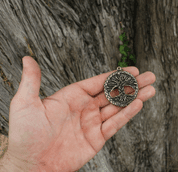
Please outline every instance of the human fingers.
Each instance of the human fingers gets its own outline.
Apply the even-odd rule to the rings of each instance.
[[[22,60],[23,60],[23,68],[21,80],[17,93],[16,93],[11,102],[10,111],[14,112],[21,108],[23,108],[23,106],[26,106],[34,102],[39,95],[40,86],[41,82],[41,72],[40,68],[38,64],[32,57],[28,56],[24,56]]]
[[[102,122],[105,121],[111,117],[115,115],[124,108],[126,107],[118,107],[112,104],[110,104],[105,107],[101,109],[101,118]],[[143,102],[144,102],[151,98],[155,95],[156,92],[154,87],[150,85],[149,85],[145,87],[143,87],[143,88],[139,90],[137,97],[137,99],[139,99]]]
[[[81,88],[86,91],[89,95],[94,96],[95,96],[100,93],[103,89],[105,81],[110,74],[112,74],[112,73],[117,71],[118,70],[113,70],[115,71],[112,71],[102,74],[95,76],[91,78],[87,79],[77,82],[75,83]],[[126,67],[122,68],[124,72],[125,71],[126,71],[130,73],[135,77],[139,75],[139,70],[135,67]]]
[[[143,106],[143,102],[139,99],[135,99],[134,101],[130,103],[127,107],[124,108],[119,112],[115,115],[111,117],[102,124],[101,131],[105,140],[107,141],[110,138],[121,128],[132,118],[141,110]]]

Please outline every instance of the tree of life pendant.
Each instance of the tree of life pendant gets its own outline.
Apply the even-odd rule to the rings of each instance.
[[[137,81],[134,76],[129,73],[130,72],[125,71],[119,66],[118,68],[117,66],[117,71],[108,76],[105,82],[104,87],[104,91],[105,95],[109,102],[116,106],[123,107],[127,106],[137,97],[138,91],[138,85]],[[135,90],[135,92],[133,95],[129,94],[126,94],[124,90],[124,86],[129,86]],[[119,93],[120,94],[115,97],[113,97],[109,94],[116,88],[118,89]]]

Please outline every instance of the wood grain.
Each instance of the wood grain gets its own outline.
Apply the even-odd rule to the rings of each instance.
[[[178,62],[177,58],[178,52],[177,36],[178,4],[177,0],[168,1],[164,0],[100,0],[59,0],[25,0],[17,1],[5,0],[0,2],[0,71],[1,75],[0,80],[0,132],[4,135],[8,136],[9,124],[9,108],[11,100],[17,92],[21,80],[22,68],[22,57],[27,56],[32,56],[38,63],[41,69],[42,75],[40,93],[39,95],[41,99],[51,95],[60,89],[72,83],[116,69],[118,63],[121,59],[121,55],[119,51],[119,47],[122,43],[118,37],[125,31],[129,43],[128,47],[132,49],[131,54],[135,54],[137,62],[135,66],[139,69],[140,74],[149,71],[153,72],[156,76],[157,80],[153,85],[156,90],[156,95],[151,99],[145,102],[141,111],[127,124],[121,129],[110,139],[106,143],[101,151],[91,160],[78,171],[83,172],[101,172],[123,172],[128,171],[141,172],[145,171],[154,172],[159,172],[178,171],[178,120],[177,116],[178,108],[178,94],[177,90],[178,86],[178,70],[177,66]],[[1,149],[6,149],[7,139],[1,135],[2,146]],[[128,60],[129,66],[133,66],[132,60]]]

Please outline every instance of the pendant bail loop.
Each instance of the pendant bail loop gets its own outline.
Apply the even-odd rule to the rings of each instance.
[[[118,71],[123,71],[123,70],[119,65],[117,68]]]

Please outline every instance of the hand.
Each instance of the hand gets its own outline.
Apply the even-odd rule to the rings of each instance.
[[[154,87],[150,85],[154,83],[156,79],[155,75],[150,72],[146,72],[140,75],[138,69],[135,67],[126,67],[122,69],[127,71],[135,77],[138,83],[139,91],[136,99],[126,107],[123,108],[112,105],[106,98],[104,94],[104,83],[107,77],[116,70],[74,83],[61,89],[54,94],[46,98],[41,100],[39,96],[39,92],[41,80],[41,71],[36,61],[32,58],[26,55],[23,59],[24,69],[23,67],[22,79],[17,92],[10,104],[9,135],[9,143],[7,152],[11,160],[21,168],[31,168],[27,171],[32,171],[61,172],[70,172],[78,170],[96,155],[100,151],[107,140],[111,137],[133,117],[143,108],[143,102],[149,99],[155,95],[155,91]],[[125,92],[128,93],[129,89]]]

